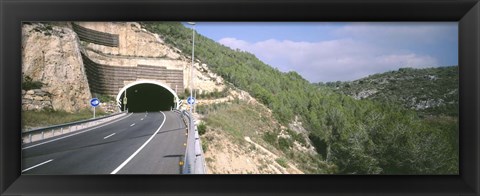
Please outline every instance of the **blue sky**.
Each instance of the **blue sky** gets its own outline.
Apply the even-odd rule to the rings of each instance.
[[[403,22],[381,23],[340,23],[318,22],[293,22],[289,23],[281,22],[255,22],[251,23],[241,22],[197,22],[195,27],[197,32],[233,49],[238,49],[252,53],[264,62],[285,72],[295,71],[311,82],[347,81],[354,80],[376,73],[380,73],[404,67],[422,68],[454,65],[458,65],[458,22],[419,22],[411,23]],[[192,27],[185,23],[186,27]]]

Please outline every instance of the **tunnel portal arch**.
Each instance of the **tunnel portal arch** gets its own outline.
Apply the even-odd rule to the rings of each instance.
[[[181,102],[176,92],[168,86],[168,85],[158,81],[152,80],[137,80],[137,81],[130,83],[124,86],[118,93],[116,98],[117,104],[118,109],[119,107],[119,111],[122,111],[122,105],[121,105],[123,101],[121,100],[126,90],[137,85],[146,84],[156,85],[165,89],[173,95],[174,99],[174,109],[179,109]],[[127,96],[127,104],[128,102],[128,94]]]

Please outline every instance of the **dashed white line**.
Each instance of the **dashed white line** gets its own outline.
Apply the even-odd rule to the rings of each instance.
[[[106,139],[116,134],[117,133],[112,133],[114,134],[111,134],[103,138],[104,139]]]
[[[45,164],[49,162],[53,161],[53,159],[49,159],[51,160],[46,161],[31,167],[26,169],[22,171],[22,173],[37,167]]]
[[[134,126],[136,124],[134,123],[129,126]]]
[[[161,113],[163,114],[164,118],[162,124],[160,126],[146,142],[138,149],[126,160],[119,166],[113,171],[112,170],[111,174],[115,174],[121,169],[132,159],[150,142],[157,134],[163,126],[166,120],[166,116],[162,111]]]
[[[145,120],[143,119],[145,118],[141,118],[141,121]]]
[[[113,121],[106,123],[102,125],[91,128],[84,131],[79,132],[65,136],[40,143],[30,146],[21,149],[23,150],[31,148],[37,146],[41,145],[55,141],[66,138],[80,134],[86,132],[102,127],[116,122],[124,119],[129,117],[129,116],[133,114],[131,113],[124,117],[121,117]]]

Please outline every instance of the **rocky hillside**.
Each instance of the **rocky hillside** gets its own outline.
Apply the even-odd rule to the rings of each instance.
[[[437,115],[458,116],[458,102],[459,98],[458,89],[458,77],[459,79],[458,66],[450,66],[448,67],[428,68],[424,69],[402,68],[397,71],[392,71],[384,73],[372,75],[368,77],[349,82],[332,82],[318,85],[325,85],[332,88],[336,91],[350,96],[358,100],[365,99],[398,104],[410,109],[417,110],[422,114]]]
[[[331,173],[333,170],[333,165],[317,159],[318,154],[308,138],[308,134],[302,126],[300,122],[293,122],[287,127],[282,125],[272,116],[272,112],[269,109],[245,92],[232,91],[230,95],[225,98],[210,100],[209,103],[205,102],[197,107],[197,112],[196,116],[199,121],[199,128],[202,140],[202,144],[205,154],[208,173],[219,174],[292,174],[315,173]]]
[[[91,98],[91,94],[83,65],[78,38],[76,33],[62,23],[53,24],[41,23],[24,23],[22,27],[22,74],[24,79],[28,77],[33,81],[43,84],[39,88],[44,92],[49,94],[52,108],[55,110],[63,110],[69,112],[73,112],[88,107],[89,99]],[[23,107],[27,109],[31,107]]]

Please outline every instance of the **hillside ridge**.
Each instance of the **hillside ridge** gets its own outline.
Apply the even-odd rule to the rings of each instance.
[[[392,102],[403,106],[409,109],[415,110],[424,115],[435,115],[458,116],[458,99],[459,95],[458,88],[458,79],[459,77],[458,66],[447,66],[443,67],[417,69],[411,68],[400,68],[399,70],[380,73],[349,82],[331,82],[324,84],[319,82],[319,86],[324,85],[330,87],[335,91],[352,97],[358,100],[362,99],[366,99],[384,102]]]

